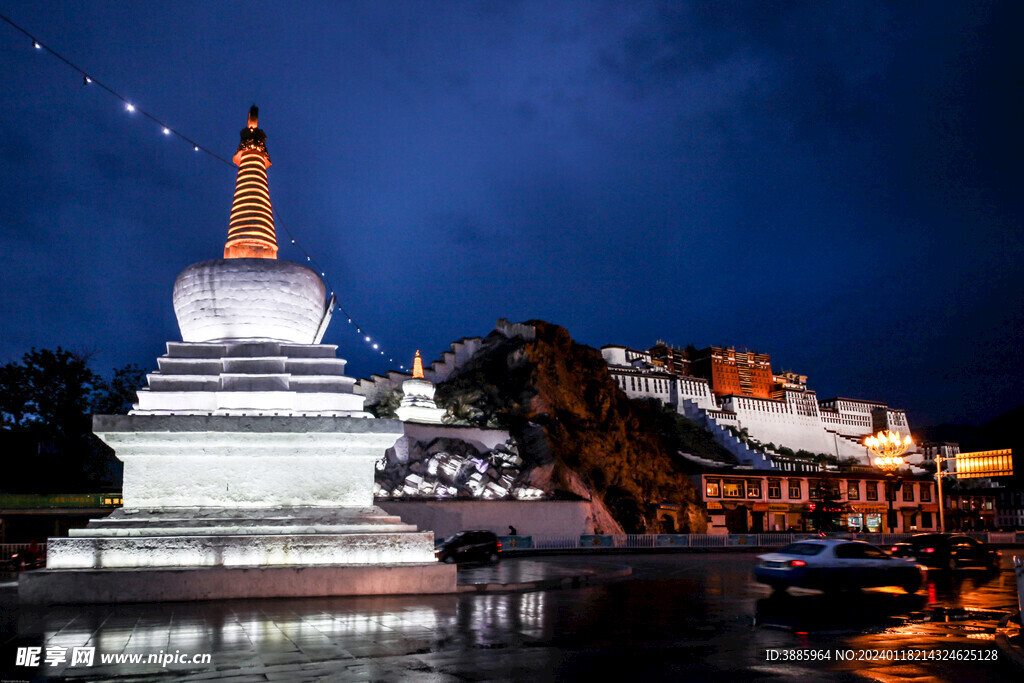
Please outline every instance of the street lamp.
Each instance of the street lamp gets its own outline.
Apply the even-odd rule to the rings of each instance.
[[[882,430],[876,435],[865,438],[864,444],[869,451],[876,456],[873,464],[885,473],[886,481],[886,495],[888,503],[887,525],[891,534],[895,527],[895,514],[893,510],[893,501],[895,497],[895,492],[902,487],[902,478],[897,479],[895,472],[905,463],[902,456],[912,445],[912,440],[909,434],[904,438],[897,432]]]

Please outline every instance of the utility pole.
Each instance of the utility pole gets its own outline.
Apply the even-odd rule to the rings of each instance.
[[[942,463],[953,458],[943,458],[940,452],[937,452],[935,457],[937,480],[937,486],[939,510],[939,532],[944,534],[944,505],[942,485],[943,476],[942,467]]]

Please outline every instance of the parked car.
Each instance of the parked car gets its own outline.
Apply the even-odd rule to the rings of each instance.
[[[777,551],[759,556],[760,563],[753,568],[756,580],[781,591],[791,587],[811,588],[829,592],[850,589],[885,586],[899,586],[909,593],[915,593],[925,580],[924,568],[904,559],[892,557],[880,548],[865,542],[839,539],[822,539],[796,542]]]
[[[484,562],[497,562],[501,551],[501,543],[493,532],[481,530],[469,530],[460,532],[446,539],[435,548],[435,556],[440,562],[453,563],[477,561]]]
[[[932,533],[915,535],[905,542],[893,544],[890,548],[892,555],[911,559],[930,568],[945,570],[954,570],[966,568],[980,568],[994,570],[999,570],[1001,554],[986,543],[961,534],[952,534]]]

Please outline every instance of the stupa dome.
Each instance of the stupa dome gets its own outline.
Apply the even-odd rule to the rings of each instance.
[[[204,261],[189,266],[178,277],[174,285],[173,304],[183,342],[206,342],[230,340],[271,340],[304,344],[318,343],[322,335],[321,324],[326,322],[326,289],[318,274],[305,266],[294,262],[263,258],[236,258]]]

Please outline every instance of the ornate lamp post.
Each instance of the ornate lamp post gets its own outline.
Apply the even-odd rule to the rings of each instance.
[[[874,465],[885,472],[886,482],[886,495],[888,503],[887,525],[891,534],[894,530],[896,525],[893,503],[895,492],[902,487],[902,478],[897,478],[895,473],[904,463],[902,456],[912,445],[912,440],[910,434],[904,438],[897,432],[882,430],[877,435],[867,437],[863,443],[874,456]]]

